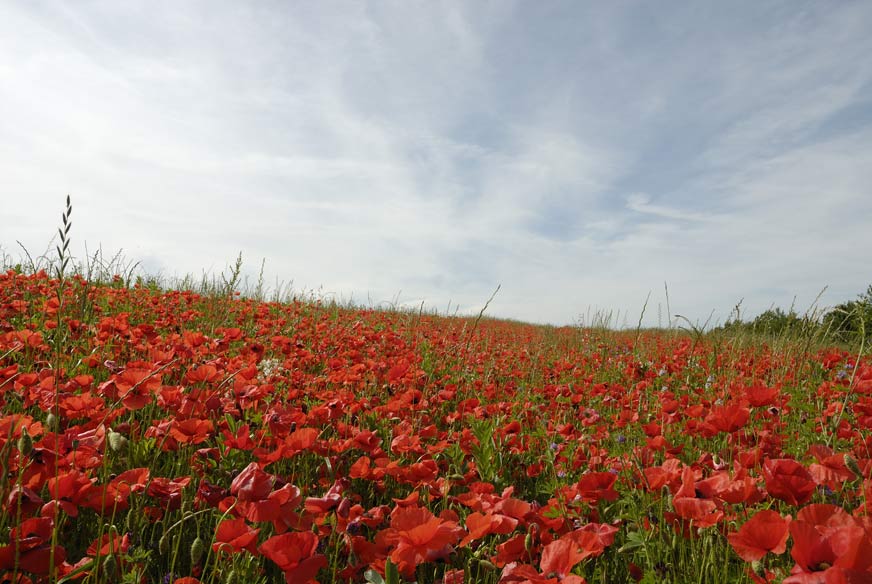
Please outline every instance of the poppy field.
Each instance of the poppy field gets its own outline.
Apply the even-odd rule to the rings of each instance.
[[[269,302],[219,290],[192,292],[129,284],[120,278],[99,283],[80,277],[10,269],[0,274],[0,578],[3,582],[160,582],[171,584],[250,582],[491,583],[734,582],[851,583],[872,581],[872,525],[867,510],[872,488],[872,366],[862,353],[797,340],[774,343],[675,330],[618,332],[601,329],[543,327],[483,318],[452,318],[419,312],[382,311],[300,300]]]

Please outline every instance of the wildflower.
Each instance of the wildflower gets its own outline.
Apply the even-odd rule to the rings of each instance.
[[[763,465],[763,473],[767,492],[772,496],[793,505],[801,505],[807,502],[814,492],[816,485],[810,473],[803,465],[792,459],[767,459]]]
[[[796,563],[791,576],[784,580],[784,584],[799,584],[810,581],[823,582],[869,581],[869,573],[872,568],[872,537],[860,522],[838,506],[825,504],[812,504],[802,509],[790,526],[790,532],[793,542],[791,554]]]
[[[275,563],[284,573],[285,579],[288,584],[313,582],[318,571],[328,563],[324,555],[317,553],[319,542],[318,536],[311,532],[293,532],[274,536],[266,540],[258,549],[263,555]]]
[[[50,559],[53,555],[56,568],[65,560],[65,549],[60,546],[55,546],[53,554],[50,546],[54,519],[47,517],[27,519],[12,529],[10,535],[11,545],[0,546],[0,570],[8,570],[17,565],[19,569],[39,575],[47,575],[51,573],[50,566]]]
[[[419,507],[398,507],[392,514],[389,539],[398,542],[390,557],[404,576],[410,578],[414,575],[415,567],[421,563],[447,558],[453,551],[453,545],[457,543],[464,531],[455,521],[446,520],[435,516],[427,509]]]
[[[249,527],[243,518],[222,521],[217,527],[215,535],[215,543],[211,544],[214,552],[222,551],[232,553],[238,553],[245,550],[253,554],[257,554],[257,540],[260,529],[253,529]]]
[[[262,359],[257,365],[258,373],[261,380],[268,380],[273,375],[279,371],[281,367],[281,360],[274,358]]]
[[[789,526],[791,521],[791,517],[783,517],[773,510],[760,510],[750,520],[744,523],[737,533],[728,534],[729,543],[740,557],[748,563],[762,559],[769,552],[780,554],[785,553]]]

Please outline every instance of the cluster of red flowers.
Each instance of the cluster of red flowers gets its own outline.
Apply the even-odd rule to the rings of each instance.
[[[492,571],[491,581],[580,584],[604,556],[627,569],[614,579],[642,578],[646,569],[634,539],[640,531],[692,541],[710,529],[732,550],[731,563],[756,582],[867,582],[872,576],[872,525],[865,502],[872,493],[872,365],[835,349],[806,355],[778,353],[762,347],[727,355],[711,344],[679,335],[597,336],[589,331],[361,310],[295,302],[282,304],[117,286],[94,286],[77,277],[60,284],[42,273],[27,276],[11,271],[0,275],[0,448],[5,474],[0,479],[0,578],[26,583],[81,577],[108,569],[140,573],[144,581],[175,565],[174,581],[188,584],[217,569],[240,554],[261,558],[261,569],[283,574],[287,582],[314,582],[328,573],[336,581],[360,581],[368,569],[384,574],[390,565],[409,581],[425,571],[444,583],[463,582],[472,568]],[[168,565],[165,545],[139,535],[147,524],[155,541],[171,536],[205,539],[207,550]]]

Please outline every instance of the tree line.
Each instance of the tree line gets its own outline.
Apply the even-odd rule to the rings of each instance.
[[[814,333],[822,336],[831,341],[849,344],[872,341],[872,284],[864,293],[859,295],[857,299],[841,303],[827,310],[800,314],[792,307],[786,311],[779,307],[771,308],[750,321],[744,321],[738,317],[733,317],[719,329],[729,331],[742,331],[777,336],[788,334],[801,334]]]

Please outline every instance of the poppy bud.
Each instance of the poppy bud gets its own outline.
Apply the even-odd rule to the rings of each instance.
[[[190,549],[190,556],[192,564],[195,565],[199,564],[205,552],[205,542],[198,535],[192,543]]]
[[[158,549],[161,555],[165,555],[169,552],[170,542],[167,536],[163,535],[159,540]]]
[[[46,417],[45,426],[52,432],[57,432],[58,428],[58,420],[57,416],[53,413],[49,413]]]
[[[480,567],[485,569],[492,570],[496,570],[496,566],[491,562],[487,560],[481,559],[479,559],[478,562]]]
[[[116,574],[118,566],[116,558],[114,554],[109,554],[104,557],[102,561],[102,569],[105,575],[111,580],[113,579]]]
[[[17,442],[17,447],[20,453],[25,456],[29,455],[33,449],[33,442],[26,428],[22,428],[21,435]]]
[[[108,439],[109,445],[112,451],[116,452],[120,452],[126,448],[128,441],[126,437],[119,433],[110,430],[108,435]]]
[[[844,457],[844,462],[846,467],[859,478],[864,476],[859,466],[857,460],[852,456],[847,453]]]
[[[525,538],[524,543],[525,551],[530,552],[533,546],[533,536],[532,532],[528,532]]]

